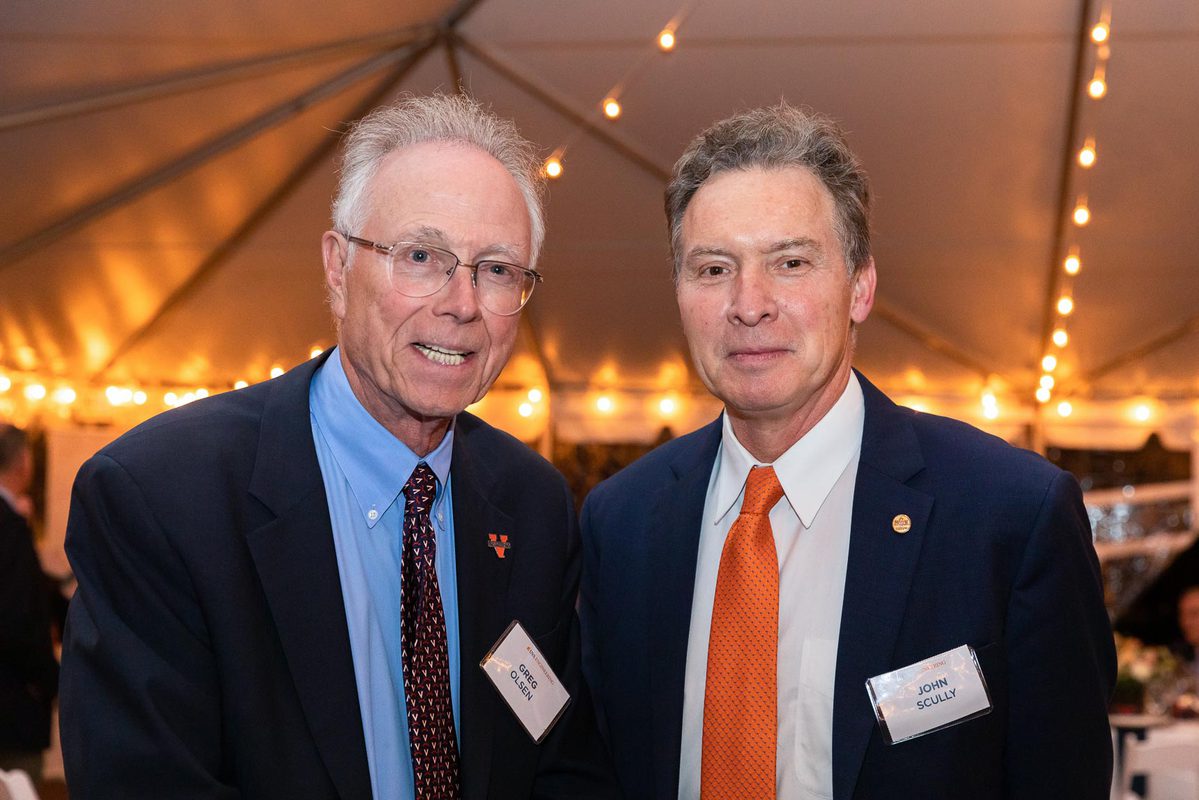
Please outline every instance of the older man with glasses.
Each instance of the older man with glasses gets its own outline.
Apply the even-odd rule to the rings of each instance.
[[[544,233],[540,178],[532,147],[512,127],[461,96],[405,99],[360,121],[348,137],[331,229],[321,240],[328,299],[338,328],[338,348],[270,382],[168,412],[129,433],[88,461],[77,479],[66,546],[80,584],[68,621],[62,696],[63,746],[71,797],[438,798],[608,797],[613,784],[580,675],[575,597],[579,578],[579,543],[571,497],[561,476],[522,444],[463,411],[490,389],[513,350],[521,312],[541,277],[534,269]]]

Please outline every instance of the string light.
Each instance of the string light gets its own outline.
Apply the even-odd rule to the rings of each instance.
[[[1073,413],[1073,405],[1068,401],[1062,400],[1057,407],[1057,413],[1062,417],[1068,417]]]
[[[1037,401],[1043,404],[1048,402],[1051,398],[1051,391],[1040,386],[1035,393],[1035,397]]]
[[[0,393],[6,392],[10,389],[12,385],[12,381],[8,376],[4,375],[0,375]]]
[[[1069,340],[1068,334],[1065,328],[1058,327],[1054,330],[1051,337],[1054,345],[1060,348],[1064,348],[1067,344]]]
[[[608,96],[603,102],[603,114],[609,119],[614,120],[620,117],[622,110],[621,104],[614,96]]]
[[[1133,416],[1138,422],[1148,422],[1152,415],[1152,410],[1148,404],[1144,403],[1139,403],[1133,407]]]
[[[148,400],[148,394],[143,390],[136,390],[133,394],[134,405],[141,406],[145,405]]]
[[[1079,198],[1073,212],[1072,217],[1074,224],[1079,227],[1084,227],[1089,223],[1091,216],[1087,202],[1087,198],[1084,196]]]
[[[243,389],[249,386],[248,382],[244,380],[236,380],[232,387],[236,390]]]
[[[1063,268],[1067,275],[1076,276],[1081,270],[1081,260],[1076,248],[1072,248],[1070,254],[1063,260]]]
[[[1062,316],[1068,316],[1074,311],[1074,301],[1070,296],[1066,295],[1060,297],[1057,304],[1057,311]]]
[[[24,396],[31,401],[39,401],[45,398],[47,394],[47,390],[45,386],[39,383],[30,383],[24,387]]]
[[[315,358],[319,356],[324,352],[324,348],[319,345],[314,345],[310,348],[309,355],[310,358]]]
[[[1041,364],[1043,371],[1047,373],[1051,373],[1056,369],[1058,362],[1057,357],[1052,354],[1048,354],[1043,357]]]
[[[280,365],[275,365],[271,367],[269,374],[271,378],[276,378],[284,374],[284,370]]]
[[[63,386],[55,389],[51,396],[52,401],[61,405],[69,405],[75,402],[78,396],[76,390],[69,386]]]
[[[665,28],[659,34],[657,40],[658,47],[663,52],[669,52],[674,49],[676,42],[676,38],[675,33],[669,28]]]
[[[533,403],[537,403],[541,402],[544,396],[542,390],[539,388],[533,388],[529,390],[527,397],[529,402]]]
[[[1094,25],[1090,34],[1092,41],[1097,44],[1101,44],[1109,39],[1110,31],[1109,24],[1105,21],[1101,21]]]
[[[611,397],[605,395],[601,395],[596,399],[595,404],[597,410],[602,413],[606,414],[612,412],[614,408],[614,403]]]
[[[1083,146],[1079,151],[1077,157],[1078,164],[1085,169],[1089,169],[1095,164],[1097,157],[1097,152],[1095,142],[1093,138],[1087,138]]]
[[[543,169],[545,176],[551,179],[556,179],[562,175],[564,168],[562,161],[558,156],[551,156],[545,161]]]
[[[676,399],[669,397],[664,397],[659,401],[658,406],[659,412],[664,416],[671,416],[677,411],[678,405]]]
[[[519,415],[526,418],[531,417],[534,411],[533,405],[528,402],[524,402],[519,405],[518,410]]]
[[[1104,64],[1101,60],[1097,65],[1091,81],[1089,82],[1087,91],[1091,98],[1097,100],[1101,99],[1106,95],[1107,89],[1107,85],[1105,79],[1105,68]]]
[[[1041,376],[1040,381],[1040,386],[1048,390],[1052,390],[1055,385],[1055,381],[1054,376],[1047,374]]]

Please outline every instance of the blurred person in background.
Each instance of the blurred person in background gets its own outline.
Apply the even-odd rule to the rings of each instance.
[[[34,546],[32,532],[27,517],[31,507],[27,494],[32,476],[32,457],[26,432],[12,425],[0,423],[0,770],[25,770],[36,782],[41,780],[43,751],[49,747],[52,704],[57,692],[58,665],[54,657],[44,578]]]

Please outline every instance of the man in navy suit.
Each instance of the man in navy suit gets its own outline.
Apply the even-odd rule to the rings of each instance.
[[[696,370],[726,409],[720,419],[651,453],[593,490],[582,511],[584,570],[580,600],[584,667],[623,790],[629,798],[767,797],[901,800],[1108,797],[1112,758],[1106,704],[1114,679],[1114,650],[1088,523],[1076,481],[1040,458],[961,423],[897,407],[851,367],[856,333],[872,307],[877,276],[869,245],[867,178],[839,128],[828,119],[780,104],[720,121],[696,138],[676,165],[666,195],[678,306]]]
[[[540,277],[534,269],[544,233],[540,179],[533,149],[513,127],[460,96],[434,96],[380,109],[357,124],[348,137],[331,229],[322,240],[326,285],[338,332],[338,348],[271,381],[169,411],[134,429],[87,461],[76,480],[66,547],[79,582],[67,623],[62,686],[62,743],[72,798],[449,798],[610,797],[616,792],[580,675],[576,599],[580,562],[572,500],[562,477],[522,444],[462,410],[487,392],[513,350],[520,312]],[[574,699],[540,742],[527,732],[478,665],[514,619],[521,623]]]

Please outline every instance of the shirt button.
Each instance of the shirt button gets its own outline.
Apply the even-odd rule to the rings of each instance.
[[[379,515],[378,511],[374,508],[369,510],[367,515],[369,520],[373,521],[377,520]]]

